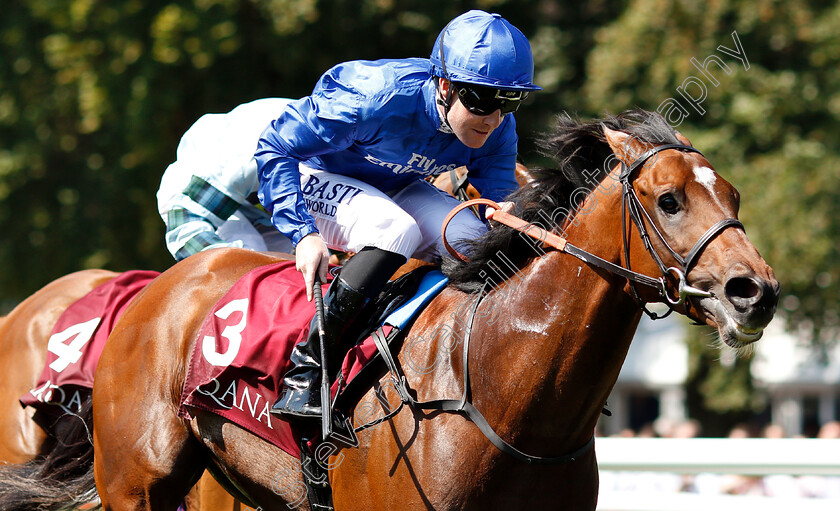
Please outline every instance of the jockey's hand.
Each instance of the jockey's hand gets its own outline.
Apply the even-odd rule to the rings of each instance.
[[[514,203],[509,201],[505,201],[500,203],[499,202],[500,210],[506,213],[508,213],[514,209]],[[485,217],[489,220],[489,216],[490,212],[495,211],[495,208],[488,205],[485,210]]]
[[[318,233],[311,233],[303,238],[297,245],[295,251],[296,265],[296,269],[302,273],[305,281],[307,297],[308,301],[312,301],[315,276],[316,274],[320,277],[320,282],[325,283],[327,280],[328,265],[330,254],[326,245],[321,237]]]

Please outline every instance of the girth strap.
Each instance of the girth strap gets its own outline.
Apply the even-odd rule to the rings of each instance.
[[[484,294],[483,287],[472,306],[464,335],[463,364],[463,392],[461,400],[443,399],[419,402],[413,397],[406,378],[397,361],[393,356],[387,344],[384,332],[380,327],[373,333],[374,343],[392,375],[392,380],[402,401],[398,407],[379,419],[356,428],[356,432],[368,428],[392,417],[406,404],[413,408],[424,410],[438,410],[448,412],[461,413],[474,423],[490,442],[502,452],[526,463],[533,464],[563,464],[573,462],[588,452],[594,445],[594,435],[581,447],[570,453],[554,457],[531,456],[517,449],[499,436],[481,413],[470,401],[470,389],[468,360],[471,334],[474,318]],[[392,331],[392,335],[398,335],[399,331],[395,328],[396,334]]]

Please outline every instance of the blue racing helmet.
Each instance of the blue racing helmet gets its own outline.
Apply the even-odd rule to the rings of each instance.
[[[522,91],[533,91],[542,89],[533,83],[534,69],[533,58],[530,45],[523,33],[498,14],[492,14],[479,10],[472,10],[453,19],[441,32],[437,38],[430,56],[432,74],[455,82],[473,84],[498,89]]]

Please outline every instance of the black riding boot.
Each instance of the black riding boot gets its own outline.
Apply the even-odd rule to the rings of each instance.
[[[342,335],[349,331],[358,318],[366,316],[365,306],[377,296],[388,279],[405,261],[404,256],[379,249],[365,248],[350,259],[330,286],[324,298],[324,322],[328,370],[333,374],[339,371],[337,365],[351,346],[346,346]],[[280,415],[287,419],[313,418],[318,419],[321,415],[321,368],[320,345],[316,317],[311,321],[308,338],[294,347],[291,356],[293,366],[284,376],[284,392],[272,408],[271,413]]]
[[[296,345],[291,354],[292,367],[284,376],[285,392],[272,408],[271,412],[285,416],[306,417],[321,417],[321,397],[320,393],[321,365],[320,343],[316,316],[311,321],[309,334],[306,340]],[[324,298],[324,322],[328,361],[333,361],[336,357],[332,355],[336,350],[335,341],[350,325],[362,311],[369,298],[346,284],[341,277],[336,277]],[[330,371],[336,371],[336,367],[327,365]]]

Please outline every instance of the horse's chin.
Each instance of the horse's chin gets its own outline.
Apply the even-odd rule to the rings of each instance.
[[[764,328],[750,328],[745,326],[738,322],[728,310],[724,303],[713,297],[711,298],[705,298],[700,301],[701,307],[718,331],[721,340],[728,346],[735,349],[740,349],[749,346],[759,340],[763,336]]]

